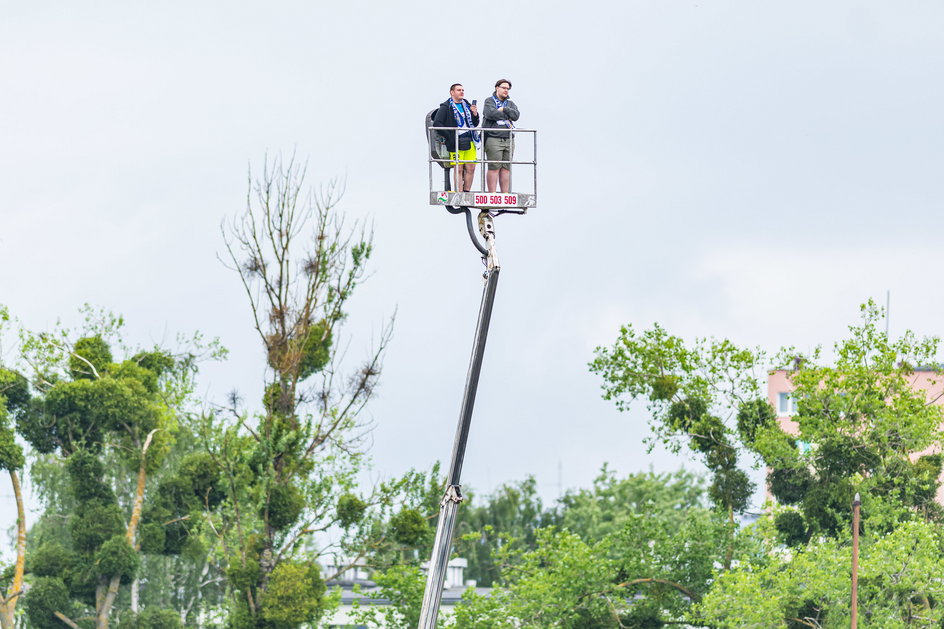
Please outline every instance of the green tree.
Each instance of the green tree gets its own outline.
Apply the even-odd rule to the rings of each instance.
[[[608,466],[604,465],[590,489],[570,490],[557,501],[557,505],[544,518],[545,524],[552,524],[580,535],[586,541],[594,541],[623,530],[629,521],[640,515],[666,521],[669,526],[679,526],[687,519],[690,509],[706,507],[704,484],[701,478],[693,473],[682,470],[672,473],[647,472],[631,474],[619,479]]]
[[[500,552],[500,557],[507,566],[505,573],[507,591],[506,608],[509,618],[519,621],[522,627],[614,627],[614,605],[620,604],[614,598],[616,570],[606,553],[572,533],[543,528],[538,534],[535,551],[520,551],[509,548],[508,552]]]
[[[5,592],[0,591],[0,628],[5,629],[14,629],[16,605],[22,593],[25,564],[27,530],[22,490],[19,474],[25,463],[25,457],[21,446],[17,443],[14,428],[17,418],[30,404],[30,391],[26,380],[20,373],[0,367],[0,469],[6,470],[9,475],[17,510],[17,538],[14,564]],[[0,333],[4,324],[10,320],[6,307],[0,306]]]
[[[529,477],[522,482],[503,484],[493,494],[483,497],[480,504],[476,504],[480,500],[473,494],[468,495],[469,503],[459,510],[456,527],[457,538],[456,547],[458,554],[468,560],[467,578],[475,580],[480,587],[490,587],[499,580],[501,572],[500,566],[496,561],[496,552],[501,545],[509,541],[528,549],[534,548],[537,530],[543,525],[545,514],[534,477]]]
[[[608,466],[604,465],[591,488],[570,490],[546,510],[538,494],[535,480],[530,477],[521,482],[504,484],[492,494],[481,498],[470,493],[469,504],[461,510],[456,527],[458,534],[456,553],[470,561],[466,575],[481,587],[489,587],[501,581],[501,567],[496,552],[501,546],[510,543],[523,550],[535,550],[538,529],[550,526],[568,530],[591,543],[622,530],[627,522],[642,514],[669,521],[670,525],[680,526],[692,508],[705,506],[703,481],[695,475],[684,471],[662,474],[651,472],[628,475],[619,479]]]
[[[79,619],[90,618],[98,629],[107,629],[122,585],[132,583],[140,565],[142,514],[159,496],[146,491],[148,477],[158,474],[175,439],[179,408],[191,391],[196,359],[192,354],[174,357],[161,350],[138,352],[116,362],[106,338],[117,333],[123,323],[120,318],[103,316],[95,323],[91,314],[89,325],[99,330],[70,343],[67,329],[41,335],[21,334],[21,357],[32,369],[32,381],[39,394],[17,418],[19,430],[42,462],[61,470],[56,484],[39,487],[47,502],[41,523],[46,533],[30,557],[30,570],[36,581],[25,596],[27,615],[34,626],[78,626]]]
[[[384,544],[375,535],[395,532],[393,542],[406,545],[417,542],[429,528],[423,508],[423,476],[413,473],[360,493],[355,480],[365,464],[364,448],[367,431],[362,412],[373,394],[381,369],[382,357],[390,336],[389,326],[364,362],[345,371],[338,341],[350,297],[364,278],[372,251],[371,234],[360,225],[347,226],[335,206],[339,194],[333,183],[317,195],[304,186],[305,169],[292,160],[265,164],[261,178],[251,182],[247,210],[223,230],[229,257],[245,288],[255,327],[265,350],[267,372],[261,409],[255,413],[243,412],[236,397],[231,401],[233,424],[216,415],[208,418],[205,436],[209,454],[223,472],[225,498],[221,508],[212,514],[223,550],[223,562],[232,595],[229,622],[234,628],[289,628],[316,621],[323,612],[325,585],[314,566],[317,560],[330,552],[358,562]],[[283,575],[305,569],[307,577],[287,579]],[[396,526],[384,529],[380,522],[394,522]]]
[[[732,559],[736,529],[735,516],[746,508],[755,487],[739,464],[739,452],[756,424],[772,425],[775,416],[761,391],[759,377],[764,371],[764,355],[761,351],[740,348],[728,340],[697,339],[691,344],[669,334],[657,323],[652,329],[637,334],[631,325],[623,326],[616,342],[611,348],[598,348],[589,368],[603,378],[604,399],[614,400],[619,410],[627,410],[639,398],[645,399],[651,415],[652,439],[658,440],[677,452],[684,446],[700,456],[712,476],[708,496],[729,518],[728,552],[723,565],[729,566]]]
[[[713,565],[723,557],[726,523],[702,509],[690,513],[680,527],[666,519],[637,515],[629,519],[621,530],[589,543],[576,534],[551,527],[538,530],[536,545],[532,551],[507,546],[498,551],[499,560],[505,565],[501,585],[489,598],[468,593],[465,604],[456,611],[456,629],[469,629],[488,626],[533,628],[556,627],[571,629],[640,629],[690,621],[691,606],[708,590],[714,571]]]
[[[143,553],[140,573],[147,578],[138,601],[134,598],[138,592],[133,582],[131,609],[138,613],[139,607],[176,610],[179,622],[189,626],[202,624],[205,617],[224,603],[224,576],[217,557],[217,540],[204,516],[207,510],[218,508],[224,497],[220,470],[193,433],[189,421],[183,420],[178,425],[173,448],[165,459],[163,468],[154,480],[152,494],[142,513],[142,521],[139,532],[139,545]]]
[[[140,566],[134,579],[119,589],[111,619],[121,628],[133,614],[140,614],[150,609],[171,610],[185,626],[203,626],[219,613],[224,589],[222,573],[216,566],[214,537],[208,533],[201,509],[181,516],[167,514],[166,507],[179,502],[180,480],[190,475],[182,471],[183,464],[190,458],[198,444],[189,430],[187,415],[178,413],[172,446],[161,462],[160,467],[148,473],[142,516],[138,528],[136,548],[140,548]],[[61,515],[75,513],[77,505],[71,490],[69,477],[58,456],[34,456],[30,470],[31,483],[44,505],[44,514],[32,526],[29,533],[30,565],[36,564],[38,549],[71,547],[71,535]],[[132,504],[135,486],[131,479],[115,473],[123,468],[114,452],[105,452],[103,458],[109,484],[124,511]],[[208,479],[202,477],[198,487]]]
[[[182,629],[184,625],[181,622],[179,617],[173,610],[152,607],[144,609],[142,612],[131,615],[121,620],[120,629]]]
[[[818,535],[839,536],[849,529],[850,497],[858,492],[863,498],[863,512],[870,529],[877,532],[890,530],[902,519],[918,512],[928,519],[941,520],[942,510],[936,499],[942,463],[941,454],[917,455],[941,444],[944,410],[928,391],[943,378],[937,362],[939,339],[918,337],[909,331],[896,340],[889,339],[881,326],[882,312],[872,301],[861,307],[862,323],[849,327],[850,337],[834,344],[834,359],[826,361],[820,348],[801,358],[792,348],[781,351],[781,364],[787,365],[796,403],[795,437],[805,447],[798,447],[773,423],[762,428],[751,445],[773,470],[770,479],[771,491],[781,504],[796,506],[779,514],[778,527],[784,541],[802,544]]]
[[[731,628],[798,629],[805,627],[836,629],[850,627],[850,597],[851,533],[847,532],[839,539],[823,539],[790,552],[770,552],[763,560],[748,563],[720,576],[699,606],[699,612],[707,623],[719,629]],[[915,520],[903,523],[863,547],[860,555],[859,614],[863,626],[896,629],[943,626],[944,608],[939,603],[944,597],[944,575],[940,563],[944,539],[940,526],[924,521]]]
[[[373,579],[379,587],[378,595],[390,604],[383,605],[356,606],[353,615],[355,621],[361,624],[382,627],[389,629],[414,629],[418,625],[425,585],[425,576],[416,565],[395,565],[374,574]],[[445,620],[441,618],[437,621],[437,626],[445,626]]]
[[[698,340],[691,347],[658,327],[639,335],[627,326],[612,349],[599,349],[592,368],[604,377],[604,394],[623,408],[639,397],[648,397],[655,437],[703,452],[714,479],[709,492],[716,505],[730,513],[736,512],[736,476],[725,471],[740,449],[750,451],[769,467],[769,489],[780,503],[755,526],[737,535],[732,526],[727,555],[704,601],[688,619],[719,627],[847,627],[849,549],[852,496],[858,492],[863,498],[861,599],[869,622],[882,627],[938,626],[940,570],[921,560],[924,552],[938,553],[941,509],[935,499],[941,471],[941,455],[923,454],[942,444],[942,409],[930,392],[941,379],[938,338],[919,338],[909,331],[894,341],[881,329],[882,311],[870,301],[861,307],[862,322],[849,328],[849,336],[834,345],[831,359],[819,348],[806,357],[788,347],[777,354],[777,365],[787,369],[797,407],[790,433],[777,423],[774,411],[760,393],[763,353],[739,348],[729,341]],[[750,551],[738,550],[738,542],[754,541]],[[878,563],[899,568],[879,575]]]
[[[540,517],[540,526],[527,529],[532,539],[526,543],[500,528],[488,528],[489,539],[494,540],[492,565],[500,568],[492,595],[485,597],[469,592],[454,614],[457,629],[512,626],[535,627],[656,627],[666,623],[692,620],[691,606],[710,588],[716,564],[724,559],[728,528],[727,520],[706,507],[701,479],[685,471],[672,474],[639,473],[619,479],[605,466],[591,488],[570,491]],[[481,544],[477,533],[466,536],[466,543]],[[739,541],[735,548],[738,557],[748,551]]]

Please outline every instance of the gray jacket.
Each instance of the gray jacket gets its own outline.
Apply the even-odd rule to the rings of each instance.
[[[493,92],[493,95],[485,99],[484,104],[483,120],[482,127],[485,129],[508,129],[513,125],[508,121],[517,121],[520,115],[517,107],[511,99],[506,99],[501,109],[495,106],[494,98],[497,98],[497,94]],[[487,131],[484,137],[499,137],[506,138],[510,136],[510,132],[506,131]]]

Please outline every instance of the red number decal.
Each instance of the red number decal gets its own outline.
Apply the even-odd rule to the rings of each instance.
[[[486,195],[475,195],[475,203],[478,204],[483,204],[487,203],[487,199]]]

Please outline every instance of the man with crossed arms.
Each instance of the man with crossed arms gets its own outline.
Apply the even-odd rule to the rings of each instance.
[[[483,129],[501,129],[485,131],[484,145],[487,160],[505,162],[503,163],[488,163],[486,176],[487,190],[494,193],[499,185],[501,192],[509,192],[511,176],[510,172],[513,149],[513,140],[509,129],[514,127],[513,122],[519,119],[519,109],[508,97],[512,84],[506,79],[501,79],[495,83],[495,91],[492,96],[485,99]]]

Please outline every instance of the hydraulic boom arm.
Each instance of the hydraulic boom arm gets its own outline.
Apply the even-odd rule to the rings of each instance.
[[[479,230],[486,243],[484,254],[486,264],[485,281],[473,347],[452,455],[445,493],[441,502],[440,514],[431,558],[418,629],[435,629],[441,600],[446,570],[451,550],[458,506],[462,499],[460,479],[477,388],[483,359],[489,325],[496,292],[500,268],[498,261],[493,220],[487,211],[479,214]],[[471,218],[468,208],[463,208],[467,214],[471,230]],[[481,250],[481,245],[476,241],[477,247]]]

